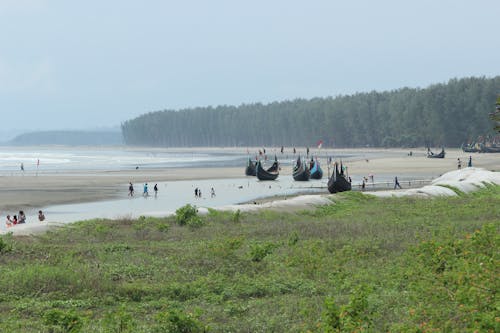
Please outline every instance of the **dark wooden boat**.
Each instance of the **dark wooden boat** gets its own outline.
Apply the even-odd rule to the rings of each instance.
[[[310,171],[306,163],[303,163],[300,157],[300,155],[297,160],[296,164],[293,169],[293,179],[296,181],[307,181],[310,179],[310,175],[311,177]]]
[[[250,176],[256,176],[256,162],[253,162],[249,157],[247,164],[247,166],[245,170],[245,175]]]
[[[315,160],[311,159],[310,166],[311,179],[322,179],[323,174],[323,170],[322,170],[318,160],[317,159]]]
[[[428,148],[427,157],[430,158],[444,158],[445,156],[445,151],[443,147],[442,150],[439,154],[437,154],[433,153],[430,149],[431,148]]]
[[[464,152],[475,153],[473,152],[478,152],[480,151],[476,146],[475,144],[470,144],[472,145],[462,145],[462,147],[461,147]]]
[[[343,171],[342,164],[340,167],[340,171],[337,163],[335,163],[334,170],[328,182],[328,189],[330,193],[336,193],[340,192],[349,191],[351,190],[351,183],[346,176]]]
[[[256,170],[256,175],[259,180],[276,180],[279,174],[279,164],[276,158],[275,157],[275,161],[271,167],[267,169],[267,170],[263,168],[261,161],[257,161]]]

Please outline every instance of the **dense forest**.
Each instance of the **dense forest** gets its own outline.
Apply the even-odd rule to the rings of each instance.
[[[490,117],[500,90],[500,75],[493,78],[473,78],[453,79],[445,84],[437,84],[424,88],[402,88],[395,91],[359,93],[353,95],[274,102],[266,105],[259,103],[234,106],[201,107],[177,111],[167,110],[148,113],[123,123],[122,128],[125,143],[129,145],[174,146],[311,146],[322,139],[326,147],[351,147],[368,146],[389,147],[438,146],[457,147],[468,140],[481,135],[494,134],[494,124]]]

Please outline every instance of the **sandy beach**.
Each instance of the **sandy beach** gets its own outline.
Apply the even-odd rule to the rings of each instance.
[[[132,181],[140,192],[140,183],[181,180],[235,178],[242,178],[244,170],[244,164],[239,168],[183,168],[101,171],[55,173],[25,174],[17,173],[10,175],[0,176],[0,215],[5,216],[7,212],[14,212],[20,210],[33,211],[50,205],[96,201],[126,196],[128,183]],[[412,149],[412,156],[408,155],[410,149],[348,149],[322,150],[322,156],[334,155],[356,151],[357,157],[344,161],[352,175],[366,175],[373,174],[376,180],[378,175],[396,176],[401,174],[413,175],[415,179],[424,178],[435,178],[446,172],[457,169],[457,158],[461,159],[464,168],[470,155],[473,160],[473,166],[493,171],[500,171],[500,154],[468,154],[458,149],[449,149],[445,159],[434,159],[426,158],[426,152],[425,148]],[[281,171],[281,176],[291,176],[291,166],[284,166]],[[225,148],[236,153],[246,154],[247,148]],[[326,160],[321,160],[324,170],[326,165]],[[210,148],[206,151],[217,149]],[[352,182],[357,182],[356,177]]]

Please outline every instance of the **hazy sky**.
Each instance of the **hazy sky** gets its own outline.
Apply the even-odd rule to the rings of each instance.
[[[79,129],[117,126],[126,120],[150,111],[212,105],[248,103],[344,94],[377,90],[392,90],[403,86],[424,87],[430,84],[444,82],[453,77],[482,76],[492,77],[500,74],[500,1],[496,0],[405,0],[352,1],[321,0],[315,1],[271,0],[137,1],[0,0],[0,105],[2,132],[22,132],[26,129]]]

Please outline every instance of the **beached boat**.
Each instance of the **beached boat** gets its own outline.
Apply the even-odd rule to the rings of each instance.
[[[263,168],[261,161],[257,161],[256,170],[256,175],[259,180],[276,180],[279,174],[279,164],[276,158],[275,157],[275,161],[271,167],[267,169],[267,170]]]
[[[479,152],[480,150],[477,144],[473,143],[475,144],[467,144],[469,145],[462,144],[462,146],[461,147],[464,152],[474,153],[475,152]]]
[[[256,176],[256,162],[253,162],[249,157],[247,164],[247,166],[245,170],[245,175],[250,176]]]
[[[433,153],[430,149],[431,148],[428,148],[427,157],[430,158],[444,158],[445,156],[445,151],[443,147],[442,150],[439,154],[437,154]]]
[[[351,183],[347,177],[344,173],[343,168],[341,163],[340,167],[340,171],[337,163],[335,163],[334,171],[328,182],[328,189],[330,193],[336,193],[340,192],[349,191],[351,190]]]
[[[310,166],[310,170],[311,178],[314,179],[322,179],[323,174],[323,170],[322,170],[319,162],[316,157],[316,160],[312,159],[311,158]]]
[[[301,156],[299,156],[293,169],[293,179],[296,181],[307,181],[309,180],[311,175],[307,163],[303,163],[300,157]]]

